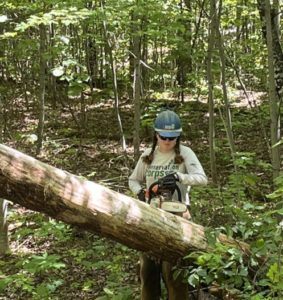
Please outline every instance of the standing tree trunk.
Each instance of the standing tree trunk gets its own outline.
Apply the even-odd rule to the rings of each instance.
[[[276,87],[274,67],[274,63],[273,54],[274,56],[273,37],[272,30],[276,30],[272,29],[271,20],[270,0],[265,0],[265,10],[266,32],[267,45],[268,57],[269,83],[269,92],[270,108],[271,128],[270,126],[271,134],[271,151],[273,171],[273,178],[278,177],[280,170],[280,155],[279,146],[273,147],[279,142],[280,138],[280,113],[279,115],[280,110],[278,94],[276,92]]]
[[[107,17],[104,13],[103,25],[105,41],[108,52],[111,67],[112,75],[113,87],[115,102],[115,110],[117,118],[120,133],[122,149],[125,151],[126,149],[126,142],[125,138],[121,119],[119,109],[119,98],[117,80],[117,72],[116,61],[113,55],[113,43],[111,43],[106,21]],[[103,12],[104,10],[104,0],[101,0],[101,8]]]
[[[0,198],[0,255],[5,254],[8,250],[8,229],[7,220],[6,215],[7,217],[8,202],[4,199]],[[2,123],[4,112],[3,114],[2,102],[2,100],[3,95],[0,99],[0,143],[2,143],[2,136],[3,132]]]
[[[192,72],[192,23],[190,15],[186,18],[184,14],[187,9],[190,13],[192,10],[191,1],[187,0],[182,0],[179,2],[180,12],[180,23],[184,26],[185,30],[184,31],[178,30],[176,34],[180,38],[180,42],[178,44],[176,52],[177,57],[176,60],[177,71],[176,78],[177,83],[180,90],[178,93],[178,98],[181,99],[181,102],[184,102],[185,94],[185,90],[187,83],[187,75]]]
[[[144,34],[143,34],[141,38],[141,59],[144,63],[146,65],[148,64],[149,48],[149,39],[148,35]],[[145,93],[149,88],[149,83],[150,79],[148,67],[144,67],[140,69],[141,73],[141,79],[142,77],[141,85],[141,95],[144,95]],[[146,15],[143,15],[142,17],[141,28],[145,31],[147,30],[148,24],[148,20]]]
[[[269,0],[258,0],[258,5],[260,14],[263,24],[263,35],[266,39],[268,55],[269,84],[270,117],[271,121],[270,129],[271,135],[271,156],[273,171],[273,177],[274,179],[280,174],[280,146],[275,146],[280,140],[280,118],[283,95],[283,53],[280,41],[280,37],[278,25],[278,7],[271,8]]]
[[[221,81],[223,92],[223,96],[225,108],[225,125],[227,137],[233,161],[234,161],[235,157],[235,151],[236,153],[234,138],[233,132],[232,119],[230,107],[230,103],[228,97],[227,87],[226,74],[226,61],[224,52],[222,36],[219,30],[218,35],[218,44],[220,57],[221,65]]]
[[[165,260],[173,262],[183,257],[193,250],[211,251],[211,249],[207,242],[204,227],[191,222],[180,217],[150,206],[144,202],[138,201],[125,195],[120,194],[98,184],[83,179],[64,171],[40,162],[35,159],[1,144],[0,147],[0,196],[33,210],[45,213],[54,218],[115,240],[130,247],[147,253]],[[240,249],[249,255],[249,246],[242,242],[236,241],[220,233],[218,237],[219,242]]]
[[[39,155],[42,148],[44,130],[45,110],[45,78],[46,64],[44,54],[45,56],[45,28],[44,24],[40,24],[39,28],[40,32],[40,45],[39,49],[40,65],[40,70],[39,79],[40,83],[39,112],[39,118],[37,132],[38,138],[37,145],[36,154]]]
[[[221,66],[221,81],[223,92],[223,96],[225,108],[225,121],[224,119],[227,137],[231,152],[232,158],[234,164],[235,166],[235,146],[232,127],[232,119],[231,115],[230,104],[228,98],[226,79],[226,61],[225,57],[223,41],[223,37],[220,30],[220,22],[222,7],[222,0],[220,0],[219,11],[218,17],[217,18],[216,31],[217,39],[216,39],[219,51],[219,54]]]
[[[132,17],[132,32],[133,36],[132,40],[134,61],[133,87],[133,91],[134,111],[135,111],[134,116],[134,157],[136,162],[138,159],[140,154],[139,150],[140,142],[140,120],[141,114],[140,107],[141,85],[141,67],[140,63],[141,57],[141,37],[139,31],[141,30],[140,25],[140,21],[138,17],[139,1],[140,0],[136,0],[136,6],[134,7],[134,11]]]
[[[55,66],[55,60],[53,55],[52,57],[52,52],[54,48],[55,43],[54,38],[56,35],[56,27],[53,23],[49,25],[49,33],[48,54],[50,58],[48,66],[48,67],[51,71]],[[60,95],[58,95],[58,89],[57,85],[56,78],[55,76],[49,76],[50,78],[50,93],[52,98],[51,103],[52,101],[52,108],[55,110],[57,107],[58,97],[59,99]],[[56,120],[55,120],[56,122],[58,121]]]
[[[9,250],[8,235],[8,226],[7,219],[8,203],[9,202],[4,199],[0,198],[0,255],[4,254]]]
[[[212,180],[215,184],[217,181],[216,159],[215,156],[215,131],[214,108],[214,94],[213,92],[214,88],[213,67],[212,69],[213,61],[213,55],[215,48],[215,38],[216,4],[216,0],[210,0],[210,18],[209,33],[208,42],[207,65],[207,76],[209,93],[208,97],[209,113],[209,142],[210,154],[211,174]]]
[[[86,65],[88,74],[90,77],[89,83],[91,92],[92,95],[94,87],[97,87],[96,76],[98,67],[97,54],[97,48],[96,37],[91,35],[91,32],[95,32],[95,28],[90,26],[88,25],[90,24],[85,24],[83,27],[84,34],[85,38],[84,42],[85,60]],[[86,0],[85,5],[88,10],[96,10],[96,3],[93,1],[87,1]]]
[[[8,202],[4,199],[0,198],[0,255],[5,254],[8,250],[8,231],[7,220],[6,215],[7,217],[7,210]],[[0,141],[2,144],[2,139],[3,129],[2,122],[4,113],[3,112],[2,102],[3,100],[1,95],[0,102]]]

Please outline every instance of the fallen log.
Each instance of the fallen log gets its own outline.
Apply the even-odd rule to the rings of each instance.
[[[119,242],[131,248],[146,252],[161,259],[173,262],[183,257],[193,250],[211,251],[205,236],[204,227],[156,208],[151,208],[149,205],[90,181],[85,180],[60,169],[51,166],[4,145],[0,145],[0,196],[13,202],[32,210],[47,214],[53,218],[109,238]],[[221,243],[239,248],[248,254],[250,248],[247,244],[232,239],[222,234],[218,238]]]

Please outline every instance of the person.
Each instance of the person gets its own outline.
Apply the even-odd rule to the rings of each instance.
[[[153,143],[151,148],[146,149],[139,159],[132,173],[129,178],[129,187],[133,193],[137,195],[138,199],[142,201],[146,201],[145,191],[143,185],[148,189],[152,183],[162,178],[171,184],[173,180],[181,190],[182,201],[186,204],[188,209],[183,215],[184,218],[190,219],[189,205],[190,205],[189,193],[188,193],[190,186],[207,184],[207,178],[203,169],[196,155],[190,148],[180,144],[182,130],[180,118],[176,113],[170,110],[164,110],[155,118],[154,127]],[[165,283],[169,300],[184,300],[188,299],[188,285],[182,281],[182,278],[173,279],[173,265],[166,261],[159,262],[144,253],[140,255],[140,259],[141,300],[156,300],[161,298],[161,274]],[[177,201],[177,193],[175,192],[172,197]]]

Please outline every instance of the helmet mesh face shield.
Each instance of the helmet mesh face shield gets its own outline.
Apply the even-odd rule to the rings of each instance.
[[[162,136],[167,137],[179,137],[182,131],[181,124],[181,122],[179,117],[175,112],[168,110],[161,112],[157,117],[154,123],[154,128],[156,132]]]

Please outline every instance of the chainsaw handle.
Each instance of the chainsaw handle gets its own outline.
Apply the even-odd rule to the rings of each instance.
[[[149,192],[148,203],[150,204],[152,197],[153,199],[153,194],[155,194],[153,190],[153,187],[157,185],[159,185],[159,181],[155,181],[157,182],[152,183],[149,188],[148,191]],[[176,183],[176,186],[174,191],[175,193],[175,189],[177,191],[178,199],[179,202],[182,202],[181,192],[179,187]]]

